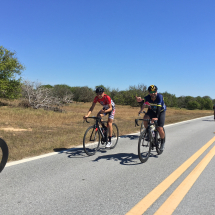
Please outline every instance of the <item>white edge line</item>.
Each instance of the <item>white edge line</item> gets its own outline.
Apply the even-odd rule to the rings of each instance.
[[[43,158],[48,157],[50,156],[59,154],[65,151],[70,151],[80,147],[82,147],[82,145],[80,145],[70,149],[64,150],[57,152],[48,153],[43,155],[35,156],[36,157],[27,158],[20,160],[16,161],[12,161],[8,163],[7,163],[5,167],[8,167],[19,164],[31,161]],[[171,126],[187,122],[200,119],[210,117],[214,115],[209,115],[211,116],[207,116],[193,119],[184,121],[171,124],[165,125],[165,127]],[[141,132],[136,132],[138,133],[126,134],[129,135],[136,135],[140,133]],[[122,136],[118,138],[120,138],[127,135],[122,135]]]

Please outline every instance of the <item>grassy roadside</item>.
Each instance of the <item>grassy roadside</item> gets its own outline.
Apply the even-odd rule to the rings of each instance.
[[[82,139],[85,131],[93,122],[89,124],[87,123],[83,123],[83,117],[87,112],[91,104],[92,103],[74,103],[62,108],[66,112],[61,113],[50,111],[29,109],[24,109],[16,105],[12,106],[0,106],[0,137],[6,141],[9,147],[9,161],[13,161],[46,153],[51,152],[58,148],[70,148],[82,144]],[[136,132],[140,129],[134,126],[134,119],[138,118],[137,114],[140,108],[136,107],[124,106],[116,105],[115,123],[118,124],[120,135]],[[191,110],[168,108],[166,115],[166,125],[173,123],[205,116],[214,115],[212,110]],[[101,105],[97,104],[95,109],[91,116],[95,115],[101,109]]]

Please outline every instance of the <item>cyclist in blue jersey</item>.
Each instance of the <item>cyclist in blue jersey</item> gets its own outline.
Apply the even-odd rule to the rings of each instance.
[[[213,105],[214,113],[214,121],[215,119],[215,104]]]
[[[163,128],[165,121],[166,106],[164,102],[163,97],[161,94],[157,93],[158,88],[154,85],[152,85],[148,87],[149,96],[148,94],[143,100],[141,97],[136,97],[137,102],[141,103],[141,110],[138,112],[141,113],[146,106],[148,106],[148,110],[144,117],[144,119],[152,119],[152,123],[153,122],[156,120],[158,121],[158,125],[157,129],[161,138],[161,150],[165,149],[164,148],[165,142],[165,134]],[[147,121],[144,121],[144,126],[146,129],[148,124]]]

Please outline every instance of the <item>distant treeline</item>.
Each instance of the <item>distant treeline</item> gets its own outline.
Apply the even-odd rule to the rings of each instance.
[[[147,86],[142,84],[135,86],[130,86],[128,90],[119,91],[118,89],[112,89],[112,90],[108,87],[104,87],[103,85],[95,86],[95,89],[90,88],[86,86],[82,87],[71,87],[67,85],[53,85],[55,86],[47,85],[43,85],[43,87],[47,88],[51,88],[56,92],[54,93],[60,97],[66,94],[71,94],[73,98],[73,101],[80,102],[92,102],[95,96],[95,90],[99,86],[104,88],[106,94],[110,96],[115,103],[119,105],[129,105],[135,107],[140,105],[136,101],[135,96],[139,96],[144,97],[148,94]],[[173,94],[166,92],[158,92],[163,95],[166,106],[168,107],[185,108],[191,110],[197,109],[204,110],[209,110],[213,109],[213,104],[215,104],[215,99],[213,99],[208,96],[201,97],[183,96],[177,97]]]

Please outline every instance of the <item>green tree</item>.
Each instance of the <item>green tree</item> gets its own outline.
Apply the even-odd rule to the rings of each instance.
[[[54,87],[53,88],[47,87],[48,88],[52,89],[53,96],[56,97],[63,99],[65,97],[69,97],[69,99],[72,99],[73,97],[72,88],[69,86],[64,84],[60,84],[58,85],[54,85]],[[45,86],[47,86],[46,84]]]
[[[185,97],[186,96],[181,96],[177,98],[177,106],[180,108],[186,108]]]
[[[199,109],[203,110],[204,108],[205,110],[205,101],[202,97],[198,96],[197,98],[196,96],[196,100],[199,104]]]
[[[200,104],[196,101],[195,100],[192,100],[188,101],[187,105],[187,109],[192,110],[199,109],[200,108]]]
[[[143,84],[139,84],[136,86],[129,86],[129,90],[124,93],[125,99],[125,105],[130,105],[134,107],[135,106],[139,106],[139,104],[136,100],[136,96],[143,98],[148,94],[148,92],[147,87]]]
[[[175,95],[173,94],[167,93],[169,92],[163,92],[165,93],[160,93],[163,95],[164,101],[167,107],[177,107],[178,106],[177,101],[177,99]]]
[[[213,108],[213,104],[212,100],[209,96],[205,96],[204,98],[203,96],[204,102],[204,109],[209,110],[211,110]]]
[[[21,75],[21,71],[25,69],[25,68],[18,60],[15,52],[12,52],[8,50],[2,46],[0,46],[0,97],[5,98],[13,99],[17,98],[21,96],[21,77],[19,77]],[[18,75],[19,78],[17,78]]]
[[[51,89],[55,88],[51,85],[47,84],[48,85],[41,85],[41,87]]]
[[[96,96],[95,91],[94,91],[90,88],[86,86],[82,87],[72,87],[72,91],[74,95],[74,96],[73,100],[79,102],[93,102],[94,97]]]

